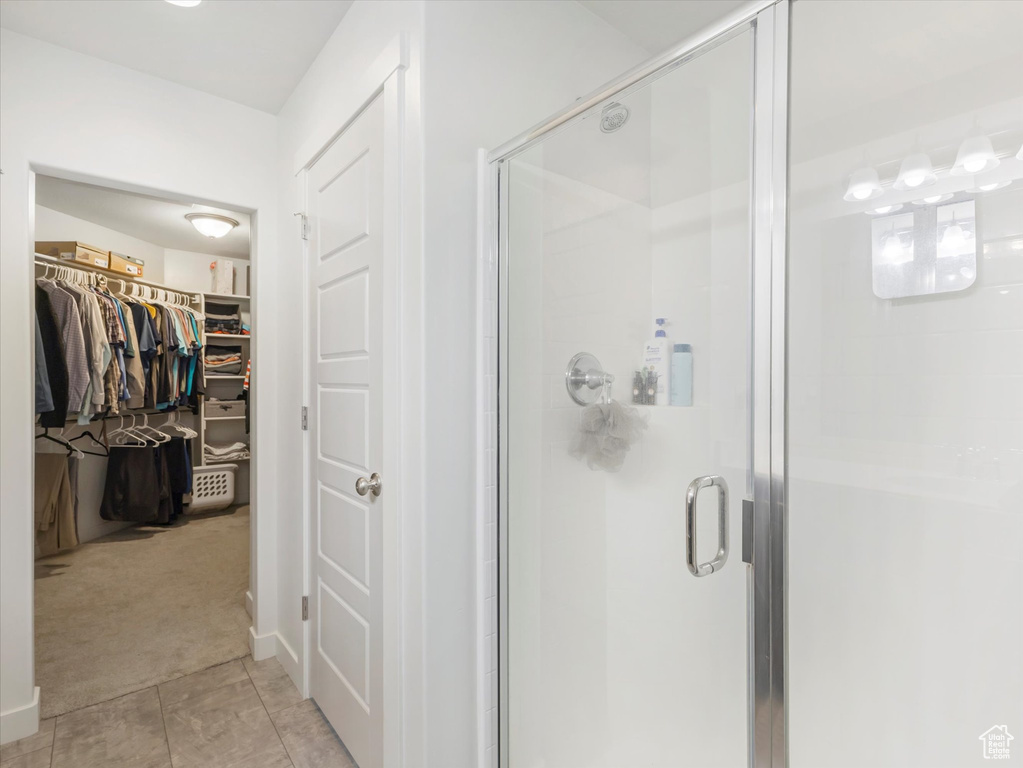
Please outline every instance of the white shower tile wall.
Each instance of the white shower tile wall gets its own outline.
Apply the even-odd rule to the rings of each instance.
[[[509,538],[515,553],[509,579],[511,672],[516,684],[510,691],[510,734],[518,765],[606,765],[610,735],[607,624],[608,485],[614,480],[569,455],[583,409],[570,399],[564,384],[565,368],[574,353],[589,351],[615,379],[611,395],[626,402],[631,399],[631,380],[646,336],[650,305],[649,208],[549,171],[516,163],[512,173],[510,246],[512,307],[510,353],[517,364],[509,370],[513,405],[508,427],[512,431],[509,458],[512,517]],[[622,475],[642,465],[644,448],[639,444],[629,454]]]

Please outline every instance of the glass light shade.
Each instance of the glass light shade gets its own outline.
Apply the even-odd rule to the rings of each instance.
[[[941,248],[953,250],[962,247],[966,241],[966,236],[961,226],[957,222],[946,227],[941,240]]]
[[[925,187],[936,182],[936,178],[928,154],[920,152],[906,157],[901,164],[899,173],[893,187],[898,190],[903,191]]]
[[[165,0],[170,4],[181,7],[186,7],[188,8],[198,6],[203,0]]]
[[[199,233],[211,239],[223,237],[238,225],[237,221],[228,217],[217,214],[201,213],[189,213],[184,216],[195,228]]]
[[[904,251],[901,241],[898,235],[892,234],[887,238],[882,250],[882,254],[889,262],[897,263],[903,255]]]
[[[899,203],[879,207],[865,212],[871,215],[878,215],[885,214],[897,211],[903,208],[903,204]]]
[[[956,160],[950,172],[954,176],[961,176],[982,173],[999,166],[999,158],[995,155],[991,141],[986,135],[977,135],[966,138],[962,143],[958,151]]]
[[[851,175],[847,189],[843,199],[852,202],[873,199],[881,195],[883,191],[880,182],[876,169],[867,167],[857,170]]]
[[[945,193],[943,194],[938,194],[925,197],[919,200],[913,201],[913,204],[921,206],[934,204],[947,201],[954,197],[953,193]]]
[[[1009,186],[1012,182],[1009,180],[1002,180],[1004,181],[994,182],[987,184],[978,185],[978,189],[983,192],[988,192],[1002,189]]]
[[[1021,145],[1021,147],[1019,151],[1018,151],[1016,155],[1016,159],[1023,161],[1023,145]]]

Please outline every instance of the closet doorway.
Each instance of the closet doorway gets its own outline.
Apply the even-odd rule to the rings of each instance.
[[[32,447],[35,457],[35,676],[41,690],[40,716],[43,720],[248,656],[252,606],[250,571],[251,436],[255,420],[248,403],[259,379],[251,376],[252,319],[250,221],[246,213],[36,174],[34,219],[36,428]]]

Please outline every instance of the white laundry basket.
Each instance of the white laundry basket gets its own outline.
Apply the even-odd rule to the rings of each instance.
[[[193,472],[193,478],[191,500],[189,507],[189,513],[205,512],[227,508],[234,502],[235,492],[235,477],[238,466],[233,464],[221,464],[213,466],[194,467]]]

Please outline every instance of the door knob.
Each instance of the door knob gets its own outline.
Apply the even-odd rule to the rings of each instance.
[[[366,496],[370,491],[375,496],[380,496],[382,485],[381,479],[378,473],[373,473],[369,479],[362,477],[358,478],[355,485],[357,493],[361,496]]]

